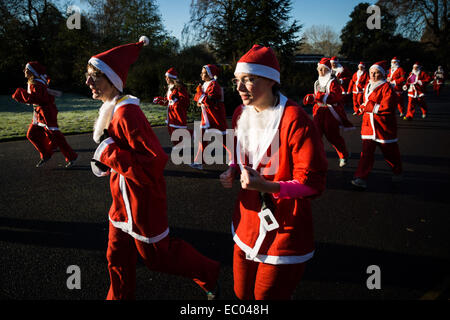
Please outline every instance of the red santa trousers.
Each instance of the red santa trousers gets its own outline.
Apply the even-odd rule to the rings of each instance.
[[[380,143],[372,140],[366,139],[362,139],[362,150],[360,158],[357,169],[354,176],[363,179],[367,179],[368,176],[373,167],[374,161],[374,156],[376,147],[379,146],[386,161],[392,169],[394,174],[398,175],[402,173],[402,165],[400,153],[398,143]]]
[[[348,152],[345,141],[340,132],[340,124],[338,121],[327,108],[319,108],[313,118],[313,120],[319,130],[321,136],[325,135],[326,139],[330,142],[335,149],[340,159],[347,158],[348,156]]]
[[[414,116],[416,107],[420,107],[421,110],[423,115],[427,114],[428,107],[425,100],[425,96],[421,96],[423,97],[414,98],[412,97],[408,97],[408,107],[406,117],[409,118],[413,118]]]
[[[404,101],[403,97],[402,92],[395,92],[395,95],[397,99],[397,107],[400,114],[404,114]]]
[[[433,85],[433,89],[435,92],[437,97],[438,96],[440,95],[442,85],[437,83],[434,83]]]
[[[237,297],[241,300],[289,300],[301,279],[304,273],[306,263],[292,264],[284,264],[274,265],[256,262],[246,259],[245,254],[236,244],[234,247],[233,267],[234,285],[234,291]]]
[[[53,153],[53,148],[58,147],[64,156],[66,161],[71,161],[77,158],[77,154],[70,146],[67,142],[64,136],[60,130],[50,130],[44,127],[38,125],[30,124],[27,133],[27,138],[34,146],[38,151],[42,159],[47,159],[51,157]]]
[[[136,278],[136,265],[138,253],[141,256],[146,266],[151,270],[190,278],[206,291],[210,291],[214,289],[218,278],[220,266],[219,262],[210,259],[204,256],[197,251],[188,243],[180,239],[172,238],[168,236],[158,242],[150,244],[137,240],[128,234],[110,224],[109,231],[109,237],[107,253],[108,266],[111,283],[107,297],[108,300],[127,300],[135,298]]]

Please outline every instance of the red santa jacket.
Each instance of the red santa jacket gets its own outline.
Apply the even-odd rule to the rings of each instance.
[[[349,84],[347,94],[353,93],[354,94],[363,93],[364,88],[369,80],[369,76],[367,72],[368,71],[363,71],[358,77],[358,71],[353,74],[352,79],[351,79]]]
[[[387,80],[390,82],[393,87],[395,92],[400,93],[402,92],[403,85],[405,84],[406,78],[406,74],[403,68],[399,67],[392,72],[392,68],[388,70],[390,71],[389,72],[387,76]]]
[[[348,92],[348,88],[351,78],[352,80],[352,75],[349,69],[348,68],[341,65],[341,66],[333,70],[335,76],[338,80],[342,88],[342,93],[344,94]]]
[[[393,89],[387,81],[381,81],[375,84],[368,83],[365,89],[364,98],[364,102],[360,109],[363,113],[363,117],[361,127],[361,138],[366,139],[373,140],[380,143],[393,143],[398,141],[397,136],[396,107],[396,95]]]
[[[420,71],[418,75],[417,75],[412,72],[409,75],[406,81],[406,85],[408,88],[408,96],[412,98],[419,98],[425,96],[426,86],[431,80],[431,78],[428,74],[423,71]]]
[[[259,191],[241,189],[236,203],[232,221],[233,240],[249,256],[258,245],[259,247],[252,260],[272,264],[285,264],[305,262],[313,256],[314,248],[313,226],[310,202],[310,198],[274,199],[273,194],[269,196],[273,204],[273,214],[279,225],[277,229],[271,231],[263,232],[258,214],[261,210],[261,200]],[[327,162],[322,141],[316,127],[305,111],[294,102],[280,95],[278,126],[274,125],[278,134],[269,137],[269,145],[271,139],[278,139],[278,150],[271,149],[266,152],[270,160],[258,166],[265,179],[272,181],[289,181],[294,179],[317,190],[318,194],[322,193],[325,187]],[[237,126],[239,118],[245,106],[241,105],[235,111],[233,117],[233,126],[234,130],[240,130]],[[247,158],[238,156],[241,152],[235,148],[235,164],[246,165]],[[275,173],[265,174],[267,167],[272,166],[274,159],[278,159],[278,166]]]
[[[194,96],[194,100],[202,105],[202,120],[201,124],[202,128],[207,129],[217,129],[224,133],[228,127],[226,120],[226,115],[224,103],[223,91],[219,84],[215,80],[211,80],[197,87],[196,95]]]
[[[58,111],[54,101],[54,96],[50,95],[47,90],[47,85],[42,82],[44,81],[35,81],[32,83],[28,83],[28,89],[21,88],[17,88],[15,92],[12,96],[13,99],[21,103],[32,104],[34,109],[32,124],[41,126],[51,130],[58,130],[57,115]]]
[[[314,94],[317,96],[318,93],[324,93],[321,101],[316,103],[313,108],[313,117],[320,117],[324,116],[328,118],[329,117],[323,113],[329,112],[339,122],[340,126],[344,128],[344,130],[350,130],[354,129],[353,124],[347,118],[343,104],[342,89],[337,79],[331,77],[327,84],[322,88],[318,80],[314,83]]]
[[[178,128],[187,128],[187,110],[189,106],[189,95],[185,87],[173,87],[169,88],[165,97],[156,97],[154,100],[155,103],[162,105],[168,106],[166,123],[171,127]]]
[[[129,234],[138,240],[148,243],[158,242],[169,234],[167,214],[166,187],[163,171],[168,159],[149,123],[139,106],[139,99],[132,96],[126,96],[118,101],[114,109],[112,119],[108,128],[109,137],[101,142],[96,150],[93,158],[108,166],[110,170],[104,172],[92,163],[92,169],[95,175],[100,176],[110,175],[110,188],[113,201],[109,213],[109,220],[116,227]]]

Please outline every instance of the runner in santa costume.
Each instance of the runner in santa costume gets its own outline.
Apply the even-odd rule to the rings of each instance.
[[[341,64],[336,56],[333,56],[330,60],[331,65],[332,69],[332,75],[334,75],[339,82],[342,88],[342,95],[343,103],[344,105],[348,103],[350,103],[350,95],[347,94],[348,90],[349,84],[352,78],[352,75],[349,69]]]
[[[313,229],[310,199],[321,194],[325,187],[327,163],[322,142],[317,128],[303,109],[278,91],[280,80],[280,68],[274,53],[271,48],[255,45],[237,63],[234,80],[243,103],[235,110],[232,121],[235,132],[235,145],[234,160],[227,171],[220,176],[221,182],[225,188],[231,188],[234,178],[240,178],[241,187],[235,207],[232,222],[232,232],[235,243],[233,260],[234,290],[239,299],[289,299],[303,275],[306,261],[312,258],[314,251]]]
[[[425,96],[426,86],[431,80],[431,78],[428,74],[421,70],[422,68],[419,62],[416,62],[413,66],[413,68],[407,79],[403,89],[408,92],[408,107],[406,115],[403,119],[406,120],[412,120],[414,116],[416,107],[420,107],[422,114],[422,118],[426,118],[427,114],[428,107],[425,100]]]
[[[369,75],[365,69],[365,64],[361,61],[358,66],[358,70],[353,75],[348,87],[348,91],[347,94],[353,94],[353,107],[354,111],[353,115],[359,115],[359,107],[363,101],[363,91],[369,79]]]
[[[45,67],[35,60],[26,64],[24,71],[25,76],[28,80],[28,89],[18,88],[11,97],[18,102],[32,105],[34,110],[32,122],[28,128],[27,137],[40,154],[40,159],[36,166],[37,167],[41,166],[50,159],[57,146],[66,159],[65,168],[71,168],[79,155],[70,147],[59,128],[57,121],[57,116],[58,112],[53,95],[55,91],[48,88],[48,82]]]
[[[88,64],[87,83],[92,92],[92,97],[103,102],[94,129],[94,140],[99,144],[91,163],[92,170],[97,177],[110,175],[110,185],[113,201],[109,213],[109,237],[107,253],[108,266],[111,283],[107,299],[134,299],[136,280],[136,264],[138,255],[142,258],[149,269],[191,278],[206,291],[214,290],[219,271],[219,263],[203,256],[183,240],[169,237],[167,211],[166,186],[163,171],[168,159],[144,114],[139,106],[139,99],[130,95],[122,95],[130,65],[138,58],[141,47],[149,41],[147,37],[141,37],[139,42],[116,47],[91,57]],[[209,291],[209,297],[215,296]]]
[[[400,62],[395,56],[391,61],[391,68],[390,68],[387,76],[387,80],[391,85],[393,87],[397,97],[397,106],[400,113],[400,117],[403,117],[405,112],[404,108],[403,89],[406,79],[406,74],[402,67],[400,67]]]
[[[226,120],[226,114],[224,102],[224,95],[222,87],[218,84],[217,80],[219,73],[217,66],[210,64],[202,66],[201,78],[204,83],[198,85],[194,99],[197,103],[197,106],[201,108],[202,113],[201,120],[201,133],[203,138],[205,133],[212,131],[225,135],[228,127]],[[203,161],[202,156],[203,151],[209,142],[200,139],[198,146],[198,151],[195,156],[194,163],[189,166],[201,170]]]
[[[177,129],[187,129],[187,110],[189,106],[189,95],[186,88],[183,83],[179,80],[177,71],[173,68],[170,68],[165,74],[165,79],[168,86],[168,89],[165,97],[154,97],[153,103],[166,106],[168,107],[167,112],[167,117],[166,121],[168,128],[169,136],[171,136],[173,131]],[[175,146],[178,143],[172,142]]]
[[[319,78],[314,84],[314,94],[307,94],[303,100],[303,105],[314,104],[313,111],[313,120],[319,130],[320,135],[325,136],[335,149],[339,158],[339,166],[343,167],[347,164],[349,155],[345,141],[341,134],[340,130],[342,127],[344,131],[353,130],[354,128],[353,124],[347,119],[342,100],[342,92],[341,87],[337,79],[332,76],[330,58],[322,58],[318,65],[318,69]]]
[[[435,92],[437,97],[438,96],[440,95],[441,88],[443,85],[445,80],[445,76],[444,71],[442,66],[438,66],[438,67],[437,71],[435,71],[433,79],[433,89]]]
[[[380,61],[371,66],[369,70],[370,80],[365,88],[364,97],[364,101],[360,108],[363,115],[361,127],[362,149],[361,155],[356,172],[351,183],[360,189],[366,189],[367,185],[366,181],[373,166],[375,149],[379,146],[387,162],[392,169],[394,174],[392,181],[397,182],[401,180],[402,166],[397,136],[397,125],[395,113],[397,100],[394,90],[386,79],[387,68],[386,67],[386,61]]]

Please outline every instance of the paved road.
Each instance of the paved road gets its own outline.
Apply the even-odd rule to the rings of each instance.
[[[400,147],[405,171],[403,183],[395,186],[390,181],[391,174],[378,149],[375,165],[370,177],[368,190],[364,192],[353,191],[350,181],[357,165],[361,142],[359,136],[360,118],[348,116],[359,127],[346,138],[352,154],[349,166],[339,169],[337,155],[325,141],[329,166],[327,189],[323,196],[313,202],[313,209],[317,250],[314,258],[308,265],[303,281],[295,292],[294,299],[332,300],[357,299],[449,299],[449,214],[450,112],[449,93],[439,99],[429,96],[430,116],[424,120],[418,117],[412,122],[399,121]],[[96,147],[89,134],[67,136],[69,142],[81,157],[76,166],[69,170],[63,168],[64,158],[58,153],[42,168],[34,168],[39,156],[28,141],[0,142],[0,299],[104,299],[109,283],[105,254],[107,241],[107,213],[111,200],[107,179],[96,178],[90,171],[89,161]],[[187,166],[169,163],[165,170],[169,203],[169,221],[172,235],[182,237],[206,255],[221,261],[222,267],[220,278],[223,299],[233,299],[231,259],[233,243],[230,234],[230,218],[238,186],[228,191],[221,187],[217,176],[226,169],[223,165],[207,166],[203,172],[195,171]],[[137,299],[180,300],[202,300],[204,294],[190,280],[148,271],[140,261],[137,272]],[[69,290],[66,285],[69,265],[78,265],[81,271],[81,290]],[[368,277],[367,268],[372,265],[379,266],[381,274],[381,289],[369,290],[366,285]],[[154,128],[165,149],[169,153],[169,139],[165,127]]]

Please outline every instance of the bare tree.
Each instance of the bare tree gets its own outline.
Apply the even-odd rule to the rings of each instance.
[[[379,0],[376,4],[383,5],[392,14],[396,17],[398,28],[398,32],[405,35],[414,40],[421,40],[424,33],[427,32],[426,42],[438,49],[448,48],[450,28],[449,17],[449,0]]]
[[[305,45],[301,47],[301,53],[315,53],[322,54],[326,56],[330,56],[337,55],[341,47],[341,43],[339,39],[339,35],[328,25],[314,25],[305,30],[303,36],[305,41]]]

